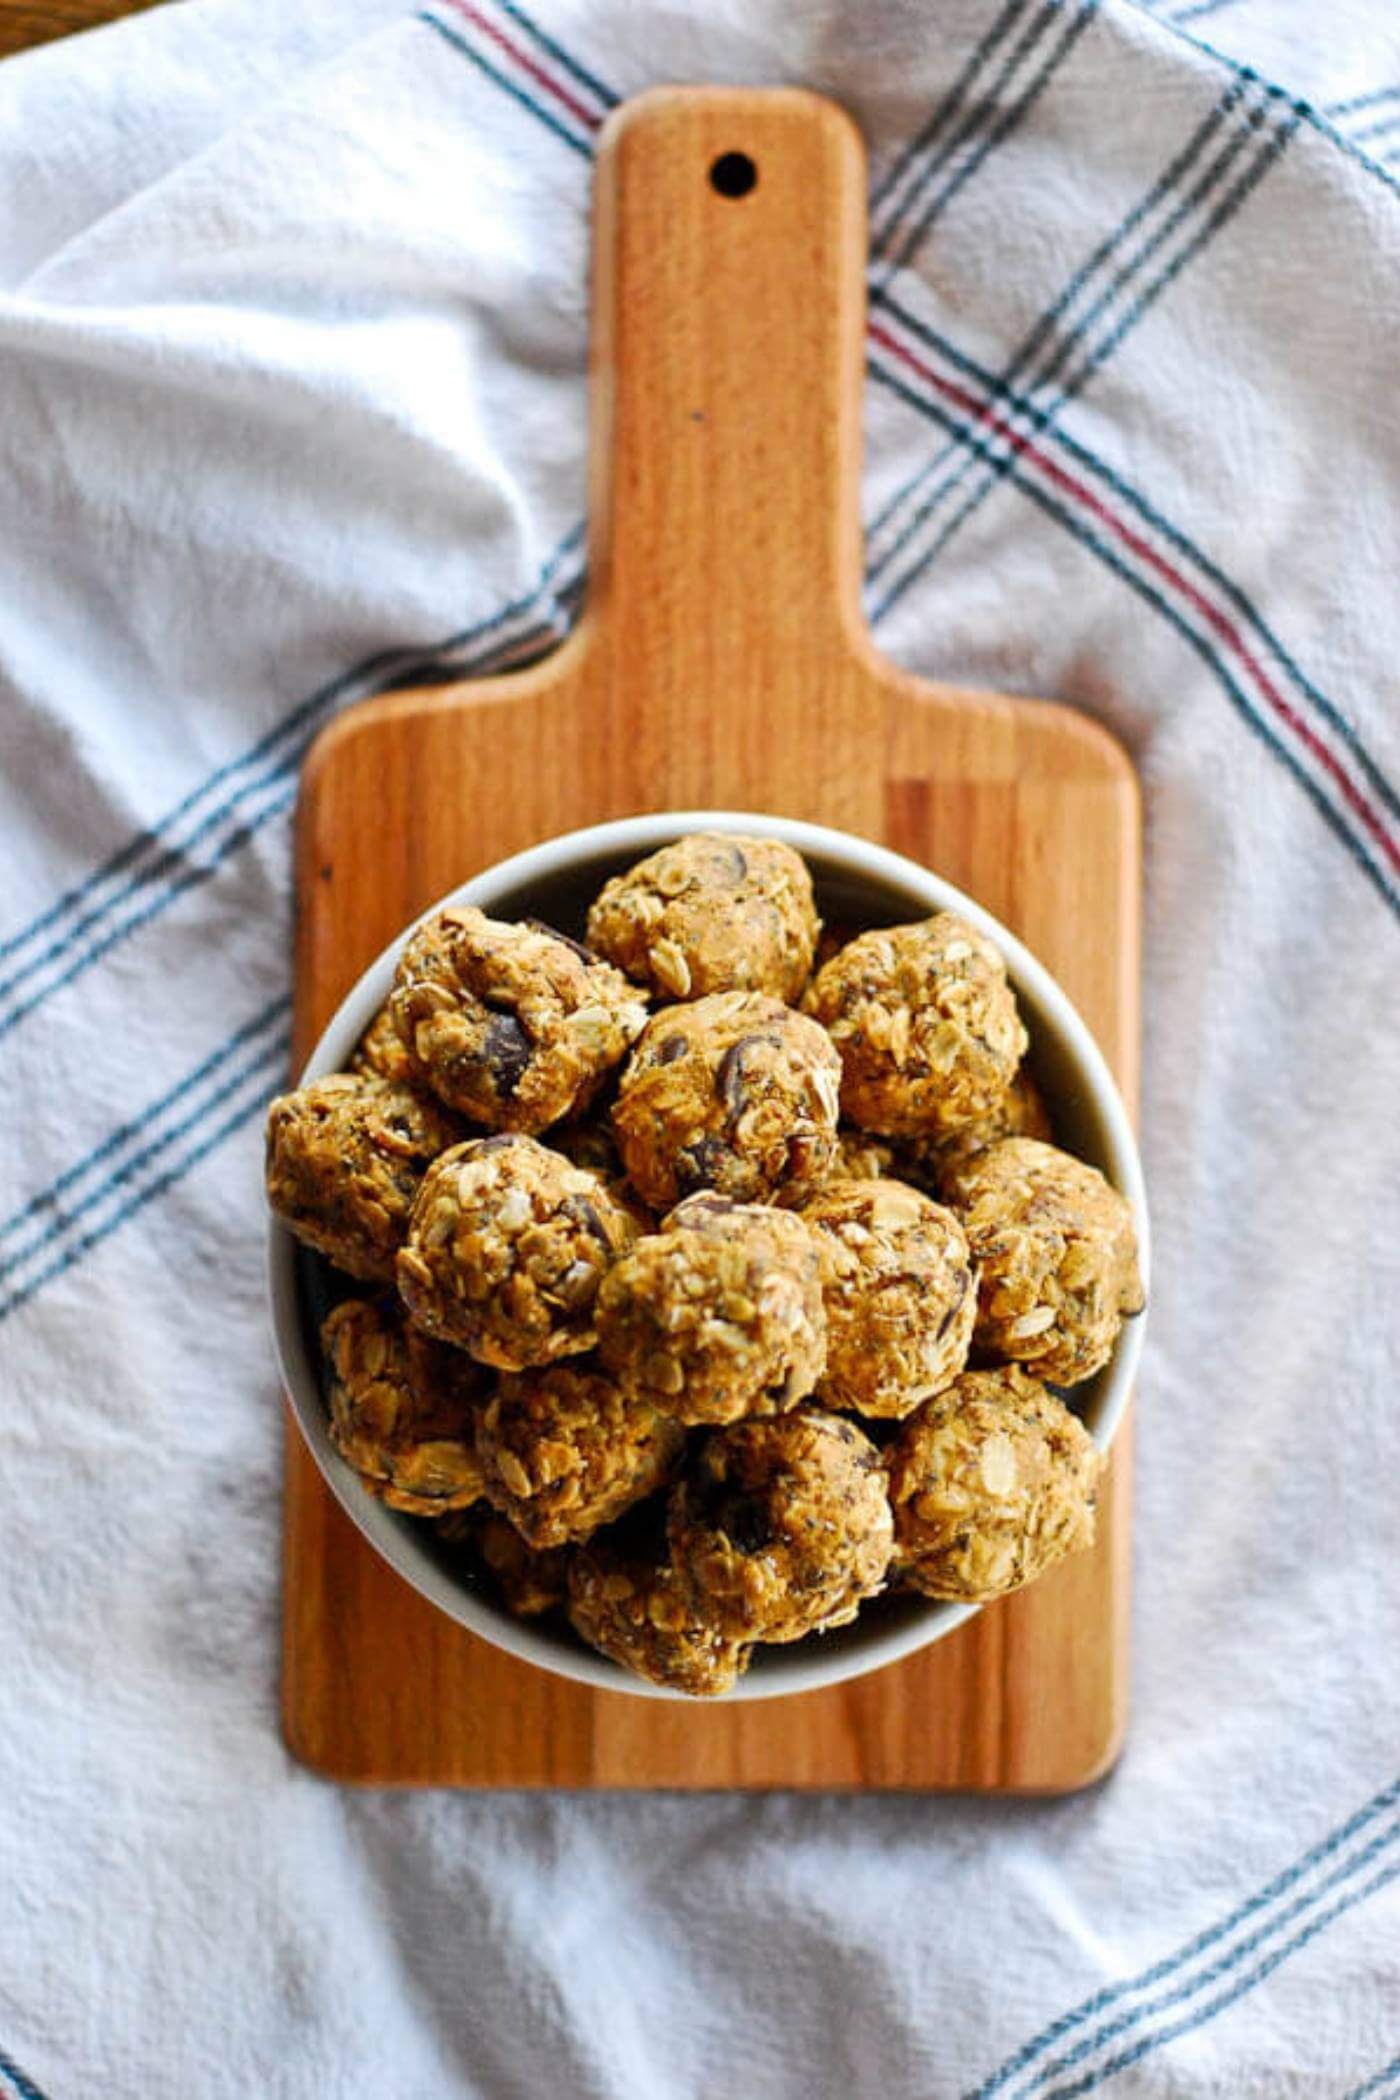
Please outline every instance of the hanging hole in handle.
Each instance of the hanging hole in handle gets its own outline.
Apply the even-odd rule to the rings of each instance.
[[[744,197],[755,188],[758,178],[757,167],[750,156],[740,151],[729,151],[720,155],[711,166],[708,176],[712,187],[722,197],[736,199]]]

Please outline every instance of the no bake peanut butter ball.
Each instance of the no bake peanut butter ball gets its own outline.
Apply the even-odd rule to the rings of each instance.
[[[834,1154],[840,1063],[831,1042],[819,1025],[767,995],[737,992],[717,994],[663,1010],[649,1022],[622,1073],[612,1124],[628,1177],[646,1204],[663,1212],[697,1189],[710,1188],[743,1203],[796,1198],[825,1177]]]
[[[585,1107],[609,1070],[619,1062],[645,1023],[646,996],[617,970],[562,935],[540,925],[497,922],[473,907],[448,907],[426,920],[409,939],[400,960],[389,1005],[419,1078],[449,1107],[493,1129],[535,1134]]]
[[[294,1234],[344,1272],[363,1281],[393,1282],[395,1257],[406,1236],[412,1207],[428,1165],[461,1137],[461,1127],[435,1101],[415,1089],[363,1074],[340,1073],[318,1080],[273,1101],[267,1114],[266,1183],[269,1206]]]
[[[941,913],[923,922],[859,934],[818,971],[805,1001],[806,1010],[825,1026],[842,1059],[841,1109],[847,1119],[867,1131],[891,1137],[948,1136],[993,1111],[1011,1083],[1028,1041],[1000,953],[983,934],[953,913]]]
[[[696,999],[718,991],[755,991],[792,1003],[799,997],[810,973],[819,931],[810,875],[800,857],[782,842],[726,834],[696,834],[669,844],[606,884],[588,915],[589,945],[664,1000]]]
[[[935,1599],[981,1602],[1022,1587],[1062,1558],[1093,1544],[1095,1496],[1105,1461],[1084,1427],[1056,1395],[1014,1365],[966,1373],[906,1421],[885,1455],[895,1527],[894,1571],[900,1581]]]
[[[375,1013],[351,1056],[349,1067],[351,1072],[373,1076],[398,1084],[415,1084],[416,1076],[412,1058],[396,1027],[390,1004],[386,1001]]]
[[[591,1349],[596,1339],[595,1306],[602,1277],[637,1235],[636,1218],[601,1179],[527,1136],[498,1133],[453,1147],[434,1162],[418,1193],[396,1271],[399,1291],[416,1326],[466,1350],[483,1362],[511,1371],[544,1364]]]
[[[329,1372],[330,1431],[333,1443],[371,1492],[396,1509],[428,1517],[462,1509],[479,1501],[483,1474],[475,1452],[476,1417],[489,1389],[488,1376],[469,1359],[408,1329],[391,1301],[346,1300],[336,1307],[322,1324],[321,1341]]]
[[[1050,1145],[1028,1138],[1012,1138],[989,1147],[949,1180],[949,1197],[962,1219],[979,1276],[979,1299],[973,1346],[978,1357],[1013,1361],[1056,1385],[1076,1385],[1106,1364],[1124,1319],[1140,1311],[1144,1302],[1131,1208],[1097,1170]]]
[[[976,1281],[964,1231],[954,1215],[905,1183],[884,1176],[875,1180],[833,1179],[816,1192],[799,1214],[816,1239],[827,1327],[827,1362],[817,1393],[824,1406],[875,1417],[901,1417],[950,1381],[966,1362],[976,1311]]]
[[[569,1617],[580,1636],[602,1654],[650,1682],[695,1696],[713,1697],[730,1690],[749,1663],[752,1647],[721,1632],[687,1594],[668,1558],[610,1541],[598,1540],[580,1549],[569,1566]]]
[[[688,1199],[669,1215],[659,1233],[643,1237],[609,1272],[599,1294],[597,1320],[601,1358],[622,1383],[686,1424],[717,1423],[790,1409],[813,1390],[825,1360],[825,1320],[816,1244],[803,1221],[791,1213],[702,1193]]]
[[[435,1528],[437,1537],[466,1555],[512,1615],[524,1619],[539,1617],[565,1605],[571,1547],[537,1549],[529,1546],[512,1523],[482,1503],[469,1510],[444,1516]]]
[[[879,1451],[852,1422],[811,1407],[769,1420],[746,1421],[708,1436],[693,1467],[674,1492],[668,1525],[672,1556],[690,1604],[720,1630],[735,1640],[783,1643],[848,1623],[884,1583],[894,1533]]]
[[[552,1548],[583,1540],[664,1485],[679,1462],[685,1431],[641,1398],[624,1393],[615,1381],[597,1369],[563,1365],[504,1378],[478,1419],[476,1443],[487,1499],[534,1548]]]

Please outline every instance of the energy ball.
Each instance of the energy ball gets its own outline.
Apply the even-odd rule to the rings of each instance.
[[[482,1471],[475,1452],[475,1416],[489,1389],[484,1374],[466,1357],[405,1329],[397,1309],[378,1302],[349,1300],[338,1305],[322,1324],[321,1341],[329,1372],[330,1435],[333,1443],[370,1491],[394,1509],[431,1517],[471,1506],[482,1494]]]
[[[460,1127],[434,1100],[411,1088],[364,1074],[344,1073],[317,1080],[270,1103],[266,1131],[266,1187],[270,1207],[289,1230],[351,1276],[364,1281],[393,1282],[396,1255],[407,1234],[411,1209],[429,1164],[461,1137]]]
[[[810,973],[819,930],[810,875],[799,855],[779,841],[700,833],[669,844],[606,884],[588,915],[587,935],[592,947],[665,1000],[688,1000],[723,991],[759,991],[795,1003]]]
[[[1036,1375],[1058,1385],[1073,1385],[1091,1376],[1108,1360],[1124,1319],[1140,1312],[1144,1304],[1133,1215],[1127,1202],[1097,1170],[1050,1145],[1028,1138],[1011,1138],[989,1147],[951,1180],[949,1194],[962,1220],[979,1276],[979,1299],[973,1346],[978,1356],[1021,1363]]]
[[[863,1600],[882,1589],[892,1547],[892,1522],[879,1452],[861,1430],[843,1418],[807,1408],[768,1420],[747,1421],[713,1433],[704,1444],[693,1471],[673,1492],[668,1529],[673,1560],[690,1606],[722,1632],[735,1640],[785,1643],[853,1621]]]
[[[702,1617],[686,1596],[670,1562],[599,1540],[582,1549],[571,1562],[568,1579],[570,1620],[581,1637],[601,1654],[650,1682],[695,1696],[717,1696],[730,1690],[749,1663],[752,1648],[726,1636]]]
[[[520,1618],[538,1617],[565,1604],[570,1548],[538,1550],[529,1546],[507,1519],[487,1509],[477,1509],[466,1515],[444,1518],[437,1534],[454,1546],[463,1546],[488,1578],[510,1614]]]
[[[595,1370],[563,1366],[506,1378],[477,1420],[477,1446],[487,1498],[533,1548],[554,1548],[584,1539],[665,1484],[680,1458],[684,1431],[641,1398],[625,1394],[611,1378]]]
[[[650,1020],[622,1073],[612,1124],[630,1180],[648,1206],[663,1212],[699,1188],[713,1188],[739,1202],[795,1200],[826,1176],[834,1153],[841,1061],[818,1023],[765,995],[736,992],[711,995],[690,1004],[665,1009]]]
[[[1022,1587],[1058,1561],[1093,1544],[1095,1496],[1105,1461],[1086,1430],[1060,1399],[1037,1380],[1011,1364],[994,1370],[966,1373],[906,1422],[885,1454],[895,1526],[894,1571],[901,1581],[935,1599],[983,1601]]]
[[[415,1326],[503,1370],[523,1370],[588,1350],[596,1342],[595,1303],[603,1276],[637,1236],[637,1221],[603,1181],[527,1136],[499,1134],[455,1146],[438,1159],[424,1179],[395,1271],[399,1290]]]
[[[390,1006],[387,1001],[375,1013],[363,1034],[350,1060],[349,1069],[353,1073],[370,1075],[399,1084],[414,1084],[416,1076],[412,1059],[394,1023]]]
[[[910,1141],[905,1154],[910,1178],[939,1192],[952,1186],[955,1178],[992,1145],[1016,1135],[1051,1143],[1054,1134],[1045,1100],[1031,1075],[1022,1066],[1004,1096],[988,1114],[949,1138]]]
[[[953,1213],[897,1179],[832,1180],[819,1189],[800,1212],[818,1245],[828,1335],[827,1368],[817,1390],[822,1405],[876,1417],[903,1417],[947,1384],[966,1363],[977,1306],[976,1280],[964,1231]]]
[[[395,1024],[422,1081],[451,1107],[492,1129],[536,1133],[583,1107],[639,1034],[646,1019],[645,996],[615,969],[572,941],[540,925],[497,922],[475,908],[454,906],[437,913],[414,932],[401,956],[390,1004]]]
[[[748,1415],[769,1415],[791,1408],[813,1390],[825,1359],[825,1323],[816,1247],[803,1221],[789,1212],[738,1204],[705,1192],[686,1200],[665,1220],[660,1233],[643,1237],[606,1276],[597,1301],[599,1356],[625,1386],[684,1423],[727,1423]]]
[[[818,972],[805,1001],[806,1010],[826,1027],[842,1058],[842,1113],[863,1129],[891,1137],[948,1136],[994,1111],[1009,1086],[1028,1043],[1000,952],[979,931],[952,913],[942,913],[918,923],[864,933],[855,938]]]

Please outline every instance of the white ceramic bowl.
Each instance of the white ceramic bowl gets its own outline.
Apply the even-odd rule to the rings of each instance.
[[[581,937],[587,905],[607,878],[668,841],[701,830],[762,834],[786,840],[810,865],[823,919],[848,926],[892,924],[951,908],[981,927],[1002,950],[1032,1037],[1031,1064],[1051,1107],[1059,1141],[1100,1168],[1133,1205],[1147,1281],[1148,1223],[1140,1159],[1125,1107],[1100,1051],[1067,997],[1032,955],[978,904],[924,868],[862,839],[823,827],[750,813],[704,811],[641,815],[557,837],[486,870],[441,901],[476,905],[504,919],[533,915]],[[456,1621],[500,1648],[565,1677],[636,1697],[681,1698],[630,1675],[584,1646],[568,1630],[516,1621],[492,1603],[433,1541],[431,1527],[392,1511],[368,1495],[330,1442],[316,1348],[317,1305],[325,1299],[324,1266],[274,1220],[270,1239],[270,1290],[277,1354],[300,1428],[331,1488],[359,1529],[400,1575]],[[729,1699],[763,1699],[827,1687],[884,1666],[947,1634],[978,1608],[898,1596],[874,1600],[849,1627],[790,1646],[761,1648]],[[299,1084],[343,1068],[367,1023],[389,992],[403,937],[378,957],[343,1001],[310,1057]],[[1125,1412],[1143,1342],[1144,1320],[1127,1323],[1108,1366],[1075,1392],[1075,1404],[1100,1447],[1107,1450]]]

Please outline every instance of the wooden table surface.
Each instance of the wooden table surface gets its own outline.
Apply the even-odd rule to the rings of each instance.
[[[153,4],[153,0],[0,0],[0,58],[32,46],[84,29]]]

